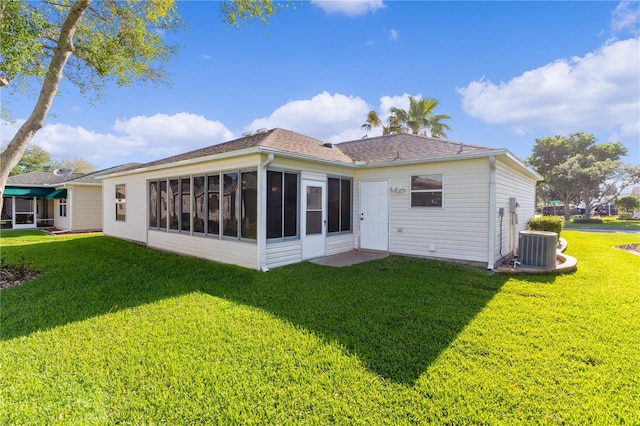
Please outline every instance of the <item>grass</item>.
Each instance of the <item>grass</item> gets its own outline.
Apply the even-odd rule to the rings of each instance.
[[[640,220],[617,220],[616,217],[601,217],[603,223],[574,223],[572,219],[565,221],[564,229],[606,229],[614,231],[617,230],[625,230],[640,231]]]
[[[569,243],[568,254],[578,258],[578,271],[568,275],[513,276],[495,275],[480,269],[419,259],[394,257],[345,268],[324,267],[307,263],[280,268],[264,273],[156,251],[101,235],[50,236],[37,232],[2,232],[2,252],[8,261],[29,258],[44,274],[32,282],[0,291],[0,424],[9,424],[399,424],[640,424],[640,258],[611,246],[640,242],[640,235],[567,231],[562,233]]]

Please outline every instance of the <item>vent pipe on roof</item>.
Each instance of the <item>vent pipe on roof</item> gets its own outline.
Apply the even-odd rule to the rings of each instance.
[[[464,148],[463,142],[460,142],[460,145],[459,150],[457,154],[463,153],[462,152]]]
[[[333,148],[333,144],[329,142],[326,142],[321,145],[324,147],[329,148]]]

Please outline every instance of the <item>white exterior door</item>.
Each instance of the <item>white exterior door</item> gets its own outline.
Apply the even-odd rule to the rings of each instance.
[[[326,182],[317,181],[303,180],[302,185],[302,218],[301,222],[302,244],[302,259],[308,259],[325,256],[326,238]]]
[[[385,181],[374,181],[370,182],[360,182],[360,248],[374,250],[388,251],[388,246],[389,228],[388,224],[389,206],[388,207],[389,194],[388,183]]]

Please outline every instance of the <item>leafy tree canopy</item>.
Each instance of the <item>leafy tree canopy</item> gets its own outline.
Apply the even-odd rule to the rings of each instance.
[[[605,195],[618,195],[622,189],[633,183],[637,182],[637,171],[629,166],[624,164],[619,160],[627,153],[627,149],[619,142],[598,144],[595,136],[582,133],[573,133],[567,137],[557,135],[537,139],[527,162],[534,167],[545,177],[545,184],[553,188],[562,198],[566,207],[572,202],[578,204],[581,200],[588,207]],[[585,211],[589,216],[589,207]],[[569,209],[564,210],[569,216]]]
[[[371,110],[368,114],[365,123],[361,125],[362,129],[369,131],[374,127],[381,127],[383,135],[398,133],[406,133],[419,134],[436,138],[446,138],[446,132],[451,127],[442,121],[452,118],[446,114],[434,114],[435,108],[440,104],[437,100],[429,98],[423,99],[417,99],[409,96],[410,106],[408,110],[397,108],[390,108],[391,115],[388,118],[386,126],[375,110]]]
[[[626,212],[632,212],[640,207],[640,202],[637,197],[631,196],[625,196],[614,202],[617,208]]]
[[[17,166],[12,169],[10,175],[12,176],[36,171],[51,170],[56,167],[49,153],[45,150],[35,145],[31,145],[25,152]]]
[[[178,45],[167,43],[165,33],[182,29],[183,25],[178,14],[175,0],[60,0],[52,1],[0,0],[0,39],[3,43],[0,58],[0,87],[39,94],[31,114],[0,155],[0,192],[3,192],[9,172],[18,164],[33,137],[42,127],[62,80],[66,79],[78,87],[83,95],[91,95],[98,98],[105,92],[108,82],[114,81],[122,87],[138,82],[168,82],[165,65],[177,51]],[[235,24],[249,20],[265,20],[279,10],[276,0],[238,0],[231,3],[221,3],[224,22]],[[38,91],[33,91],[31,85],[39,86]],[[3,105],[2,114],[8,115]]]

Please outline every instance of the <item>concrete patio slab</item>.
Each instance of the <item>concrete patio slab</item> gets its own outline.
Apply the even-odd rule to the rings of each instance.
[[[360,250],[354,250],[352,251],[338,254],[309,260],[311,262],[320,265],[336,267],[340,267],[349,266],[365,262],[384,258],[389,256],[388,252]]]

